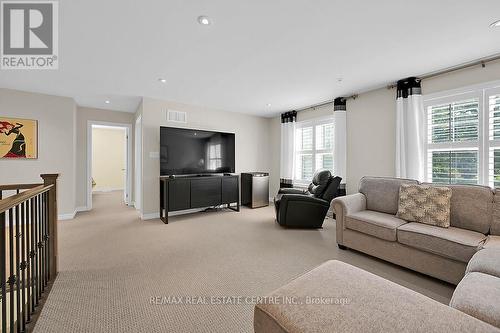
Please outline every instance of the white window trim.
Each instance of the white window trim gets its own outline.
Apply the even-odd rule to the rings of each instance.
[[[426,140],[424,146],[424,172],[426,181],[432,181],[428,168],[428,152],[434,150],[453,150],[478,149],[478,184],[481,185],[493,186],[489,163],[490,157],[490,148],[500,148],[500,140],[490,140],[489,111],[489,96],[500,94],[500,81],[492,81],[488,82],[442,92],[425,95],[424,100],[425,123],[423,129]],[[479,102],[479,117],[478,122],[479,126],[478,141],[449,143],[428,143],[428,106],[451,103],[472,98],[477,98]]]
[[[328,116],[315,118],[297,122],[296,123],[295,131],[298,129],[306,127],[313,127],[312,142],[313,150],[294,150],[294,162],[297,157],[297,153],[306,154],[312,154],[313,171],[316,169],[316,154],[329,153],[333,153],[333,148],[330,150],[326,149],[320,150],[315,150],[316,144],[316,126],[320,125],[329,124],[333,124],[334,120],[333,114],[332,116]],[[310,183],[312,179],[296,179],[296,170],[294,170],[294,176],[293,183],[295,187],[307,187]],[[294,137],[296,134],[294,132]]]
[[[484,149],[488,163],[486,163],[484,172],[486,176],[486,184],[490,186],[490,187],[494,187],[494,168],[490,168],[489,163],[492,157],[492,153],[494,148],[500,148],[500,139],[491,139],[492,130],[490,127],[490,117],[489,102],[490,96],[496,95],[500,95],[500,87],[492,87],[494,88],[484,89],[484,101],[486,117],[484,125],[486,130],[485,137],[485,142]]]

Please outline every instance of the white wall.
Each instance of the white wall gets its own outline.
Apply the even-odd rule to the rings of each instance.
[[[395,121],[396,116],[395,99],[396,90],[384,88],[362,94],[355,100],[347,100],[347,107],[347,189],[349,194],[357,191],[360,178],[365,175],[390,176],[395,176]],[[454,89],[471,85],[500,79],[500,61],[487,64],[485,68],[479,66],[428,79],[422,81],[423,95]]]
[[[142,106],[138,112],[142,112],[143,141],[143,199],[142,212],[145,217],[157,216],[159,211],[158,203],[159,193],[159,177],[160,171],[159,158],[150,157],[151,152],[155,153],[159,152],[160,142],[160,126],[169,126],[231,132],[235,132],[236,153],[235,160],[237,173],[248,171],[256,171],[269,172],[270,168],[269,157],[270,157],[269,142],[270,138],[269,131],[269,119],[230,112],[226,112],[148,98],[144,98]],[[187,111],[188,124],[171,123],[166,120],[166,109]]]
[[[92,177],[95,183],[93,190],[98,191],[124,190],[126,182],[126,149],[127,145],[126,138],[126,129],[118,127],[92,127]]]
[[[357,192],[360,178],[366,175],[385,176],[395,177],[395,114],[396,110],[395,99],[396,90],[384,88],[360,94],[356,100],[351,99],[347,101],[347,193],[353,193]],[[487,64],[484,69],[479,66],[424,80],[422,84],[424,94],[427,94],[454,89],[466,86],[500,79],[500,61]],[[271,144],[270,150],[271,176],[271,194],[276,192],[279,187],[279,172],[280,136],[279,131],[280,121],[278,116],[270,120]],[[330,113],[331,108],[313,111],[310,109],[298,112],[298,121],[323,116]]]
[[[0,115],[8,117],[33,119],[38,120],[38,160],[0,160],[0,184],[27,183],[34,183],[41,182],[40,173],[59,173],[58,186],[58,213],[64,217],[71,217],[75,210],[75,157],[76,135],[75,129],[76,107],[74,100],[70,98],[38,94],[6,89],[0,89]]]
[[[356,100],[347,100],[347,189],[348,194],[357,192],[359,180],[362,177],[367,175],[380,176],[395,176],[395,117],[396,107],[394,90],[384,89],[386,88],[362,94]]]

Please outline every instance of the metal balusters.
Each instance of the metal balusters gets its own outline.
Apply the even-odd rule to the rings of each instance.
[[[14,225],[13,227],[14,221],[13,210],[12,207],[9,211],[9,249],[8,254],[9,252],[9,272],[10,274],[8,279],[9,289],[9,294],[10,292],[9,299],[10,302],[9,307],[9,313],[10,321],[9,319],[10,327],[10,332],[13,333],[14,331],[14,303],[15,299],[12,294],[14,290],[15,279],[14,268],[15,267],[14,260],[13,248],[14,242]]]
[[[57,275],[57,195],[56,186],[57,174],[45,174],[40,176],[44,179],[44,184],[24,184],[0,185],[0,327],[1,333],[10,332],[14,333],[29,332],[34,328],[29,325],[33,322],[32,317],[39,310],[40,300],[43,294],[48,291],[48,287],[53,278]],[[9,192],[5,198],[4,190]],[[10,195],[11,191],[17,194]]]
[[[46,285],[50,279],[50,264],[49,243],[49,213],[48,215],[49,207],[49,199],[48,192],[44,192],[45,202],[45,222],[44,226],[45,230],[44,240],[45,246],[45,267]]]
[[[1,293],[1,299],[2,305],[1,312],[2,328],[2,332],[7,332],[7,310],[6,275],[6,212],[2,212],[0,215],[0,230],[1,234],[0,236],[1,246],[0,265]]]
[[[35,257],[36,253],[35,240],[35,236],[36,214],[35,216],[36,206],[35,199],[31,197],[31,226],[30,224],[31,232],[31,238],[30,236],[31,244],[30,252],[31,270],[31,289],[32,287],[31,294],[31,305],[32,313],[35,311],[36,301],[35,302],[36,296],[36,266]]]
[[[12,298],[15,294],[15,305],[16,303],[15,312],[16,316],[15,319],[15,323],[16,331],[19,333],[21,332],[20,328],[19,321],[21,317],[21,303],[20,292],[21,294],[20,285],[20,277],[21,279],[20,270],[20,233],[19,229],[20,219],[20,207],[16,205],[15,210],[15,235],[14,239],[15,243],[14,245],[15,257],[15,271],[16,275],[15,284],[15,290],[13,289],[11,293]]]
[[[39,241],[38,245],[39,259],[39,278],[40,298],[41,298],[44,291],[44,274],[43,266],[44,268],[44,263],[43,258],[44,260],[43,241],[42,242],[43,236],[43,222],[44,218],[43,209],[43,203],[42,196],[40,195],[38,196],[39,206]]]
[[[21,233],[21,262],[20,266],[21,272],[21,297],[22,311],[21,330],[23,333],[26,329],[27,311],[26,301],[27,303],[26,292],[26,232],[26,225],[27,221],[26,216],[26,204],[24,201],[21,205],[21,227],[20,225]]]
[[[39,302],[40,295],[39,280],[40,279],[39,272],[38,258],[39,256],[38,246],[39,238],[39,233],[38,228],[40,214],[39,216],[39,206],[38,197],[35,197],[35,210],[34,229],[35,227],[34,234],[34,247],[35,255],[34,260],[35,266],[34,275],[35,297],[35,306],[38,306]]]
[[[43,194],[41,194],[40,197],[41,206],[40,229],[40,259],[41,257],[40,265],[41,277],[40,281],[41,285],[41,292],[43,293],[45,290],[45,251],[44,237],[45,233],[44,229],[45,223],[45,199]]]
[[[45,249],[45,274],[46,278],[45,282],[47,286],[50,279],[50,266],[49,259],[50,261],[49,248],[49,213],[48,215],[49,207],[49,201],[48,192],[44,192],[45,200],[45,215],[44,213],[45,219],[44,227],[45,229],[44,242],[45,246],[44,251]]]
[[[26,208],[26,214],[27,218],[25,227],[26,233],[26,248],[27,274],[26,285],[27,297],[26,301],[27,305],[27,323],[31,322],[31,315],[34,310],[31,304],[32,294],[31,284],[32,271],[31,266],[32,268],[31,251],[32,248],[31,243],[31,230],[30,230],[32,223],[33,219],[32,210],[32,200],[28,200],[26,203],[27,207]]]
[[[43,262],[42,233],[43,216],[42,211],[42,207],[43,205],[40,194],[38,197],[39,208],[38,231],[38,241],[37,250],[38,254],[39,276],[38,282],[39,294],[39,299],[41,299],[43,291],[44,291],[43,280]]]

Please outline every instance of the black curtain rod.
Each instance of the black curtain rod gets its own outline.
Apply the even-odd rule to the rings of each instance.
[[[327,101],[316,104],[299,109],[296,109],[296,111],[303,111],[308,109],[320,107],[325,106],[331,104],[335,103],[334,102],[332,99],[331,101]],[[356,94],[353,95],[345,97],[342,97],[346,100],[353,99],[355,99],[359,96]]]
[[[461,70],[477,66],[481,66],[482,68],[486,67],[486,64],[495,61],[500,60],[500,54],[496,54],[494,55],[458,65],[446,68],[438,71],[432,72],[418,76],[417,77],[423,80]],[[392,89],[396,87],[398,83],[392,83],[387,86],[388,89]]]

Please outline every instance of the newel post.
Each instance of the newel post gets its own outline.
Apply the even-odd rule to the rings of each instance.
[[[54,278],[56,277],[58,270],[58,232],[57,223],[58,219],[57,202],[57,179],[60,174],[42,174],[40,175],[44,182],[44,186],[54,185],[48,192],[48,209],[49,243],[49,259],[50,266],[49,268],[51,277]]]

